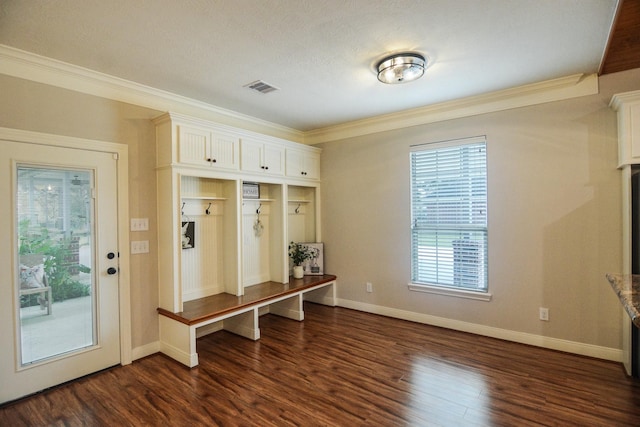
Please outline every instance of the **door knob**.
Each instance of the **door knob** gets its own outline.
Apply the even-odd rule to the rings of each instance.
[[[116,274],[117,273],[117,269],[113,267],[109,267],[107,270],[107,274],[112,275]]]

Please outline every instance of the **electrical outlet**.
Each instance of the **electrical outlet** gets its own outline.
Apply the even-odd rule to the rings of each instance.
[[[549,321],[549,310],[548,308],[540,307],[539,310],[539,319],[543,321]]]
[[[135,254],[148,253],[149,251],[149,241],[144,240],[146,241],[131,241],[131,254]]]
[[[370,293],[373,292],[372,284],[371,282],[367,282],[366,285],[366,292]]]

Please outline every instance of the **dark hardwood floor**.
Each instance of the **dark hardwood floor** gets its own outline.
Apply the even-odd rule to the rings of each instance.
[[[178,426],[214,425],[231,426],[536,426],[640,426],[640,382],[626,377],[620,364],[561,353],[349,310],[305,303],[305,322],[298,322],[267,314],[261,320],[261,340],[254,342],[223,331],[201,338],[198,342],[200,365],[191,370],[159,354],[87,377],[0,408],[0,426],[125,426],[129,425]]]

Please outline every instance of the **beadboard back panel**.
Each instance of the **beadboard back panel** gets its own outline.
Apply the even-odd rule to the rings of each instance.
[[[183,300],[187,301],[224,292],[223,273],[224,268],[223,251],[223,209],[218,209],[210,215],[189,216],[195,224],[195,236],[193,248],[182,249],[181,255],[182,261],[182,268]]]
[[[243,286],[249,286],[270,280],[270,240],[271,229],[270,204],[245,200],[243,203],[243,222],[242,226],[243,234]],[[261,214],[256,214],[259,208]]]

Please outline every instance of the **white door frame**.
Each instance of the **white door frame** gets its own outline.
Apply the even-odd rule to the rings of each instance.
[[[44,145],[92,151],[114,153],[118,156],[117,168],[117,207],[119,255],[119,271],[118,275],[120,331],[120,363],[123,365],[132,364],[131,321],[129,247],[130,247],[128,227],[129,221],[128,186],[128,146],[124,144],[64,136],[0,127],[0,139],[24,143]]]

